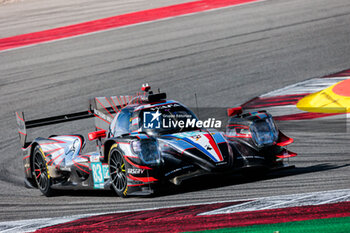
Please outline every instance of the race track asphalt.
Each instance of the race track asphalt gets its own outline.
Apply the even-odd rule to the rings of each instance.
[[[203,107],[226,107],[238,105],[256,96],[293,83],[350,68],[350,2],[346,0],[331,1],[327,0],[267,0],[262,2],[212,11],[87,35],[0,53],[0,221],[140,209],[229,200],[250,199],[266,196],[350,188],[350,172],[349,135],[344,129],[337,132],[303,132],[302,128],[287,124],[283,126],[287,134],[295,138],[295,143],[289,148],[299,153],[298,157],[292,159],[291,163],[296,165],[296,169],[275,173],[262,180],[247,180],[237,176],[191,182],[177,189],[171,189],[156,197],[134,197],[123,199],[116,197],[110,192],[93,191],[71,192],[47,199],[37,190],[24,188],[22,162],[14,112],[22,109],[27,119],[86,110],[88,98],[98,96],[123,95],[137,92],[142,84],[147,81],[154,87],[166,91],[171,99],[176,99],[189,106],[195,106],[194,93],[198,95],[198,104]],[[93,130],[93,119],[29,131],[30,136],[46,136],[63,133],[80,133],[84,135]],[[94,149],[94,144],[90,143],[86,149]]]

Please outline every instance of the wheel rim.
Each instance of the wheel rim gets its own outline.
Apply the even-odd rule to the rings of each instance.
[[[37,153],[34,158],[34,170],[35,178],[40,189],[44,190],[47,188],[48,184],[48,180],[47,171],[46,162],[40,153]]]
[[[117,191],[122,192],[125,190],[127,183],[125,167],[125,164],[122,158],[117,152],[113,152],[110,159],[110,173],[113,185]]]

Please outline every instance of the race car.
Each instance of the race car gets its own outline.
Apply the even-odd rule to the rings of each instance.
[[[253,174],[252,172],[287,167],[284,159],[298,155],[284,148],[294,141],[279,130],[271,115],[265,111],[251,112],[243,112],[241,107],[227,109],[228,121],[226,128],[223,132],[213,128],[205,128],[198,117],[188,108],[179,102],[166,99],[166,93],[153,93],[148,85],[142,85],[142,91],[133,96],[96,97],[90,100],[88,111],[80,112],[34,120],[26,121],[23,112],[15,112],[23,155],[23,159],[26,187],[37,187],[45,196],[53,196],[58,189],[113,189],[119,197],[125,197],[132,195],[150,195],[161,186],[170,182],[176,185],[180,184],[185,180],[204,175],[212,175],[243,171]],[[82,153],[86,142],[85,137],[79,134],[69,135],[52,135],[48,137],[38,137],[31,141],[27,141],[27,129],[78,120],[94,117],[95,121],[95,131],[88,134],[88,140],[97,142],[97,150],[89,153]]]

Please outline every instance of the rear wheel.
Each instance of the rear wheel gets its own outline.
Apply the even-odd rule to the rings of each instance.
[[[110,173],[112,184],[112,186],[117,195],[121,197],[127,197],[127,175],[125,167],[125,161],[123,157],[117,149],[116,147],[117,145],[116,144],[111,148],[109,156],[109,165]]]
[[[54,191],[51,187],[52,183],[52,180],[49,175],[47,164],[45,158],[45,156],[40,147],[41,146],[36,146],[34,150],[34,153],[32,159],[32,165],[34,178],[39,189],[44,195],[48,197],[53,195]]]

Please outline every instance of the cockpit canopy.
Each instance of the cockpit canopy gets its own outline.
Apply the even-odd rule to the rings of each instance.
[[[110,134],[113,136],[118,136],[135,132],[145,132],[152,135],[174,133],[197,129],[191,125],[188,127],[184,127],[178,122],[185,122],[185,126],[187,121],[194,122],[198,120],[194,113],[186,107],[181,104],[174,101],[165,101],[162,103],[141,105],[131,105],[124,108],[119,112],[113,120],[110,126]]]

